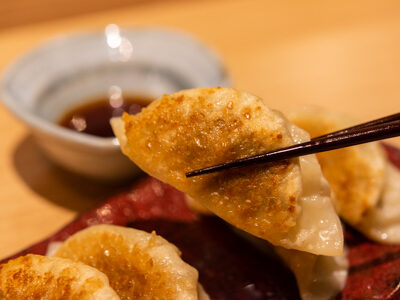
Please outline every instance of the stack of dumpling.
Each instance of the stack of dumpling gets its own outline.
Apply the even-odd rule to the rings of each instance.
[[[348,263],[343,253],[343,234],[340,221],[331,202],[329,185],[323,176],[315,155],[311,155],[277,162],[258,165],[190,178],[186,178],[185,173],[192,170],[284,147],[309,140],[308,134],[288,121],[282,114],[267,107],[261,99],[251,94],[228,88],[206,88],[182,91],[171,95],[165,95],[152,103],[140,113],[134,116],[125,114],[121,119],[113,119],[112,124],[124,153],[145,172],[171,185],[184,192],[207,209],[236,227],[277,247],[276,251],[295,273],[303,299],[329,299],[343,288],[346,280]]]
[[[150,234],[139,230],[110,225],[97,225],[79,232],[72,236],[54,250],[50,257],[37,255],[28,255],[20,257],[0,266],[0,299],[97,299],[111,300],[148,299],[182,299],[205,300],[209,298],[198,284],[198,271],[180,259],[180,252],[175,246],[154,233]]]

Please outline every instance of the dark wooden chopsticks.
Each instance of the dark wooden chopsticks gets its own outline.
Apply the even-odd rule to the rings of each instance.
[[[287,159],[299,156],[317,153],[356,145],[393,137],[400,135],[400,112],[392,115],[354,126],[314,138],[307,142],[290,146],[270,152],[235,160],[193,171],[186,173],[186,177],[192,177],[200,175],[212,173],[228,169],[242,167],[257,164]]]

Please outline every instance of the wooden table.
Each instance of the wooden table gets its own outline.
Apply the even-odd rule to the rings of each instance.
[[[400,2],[363,0],[351,1],[341,0],[271,1],[259,0],[237,1],[222,0],[218,1],[150,1],[129,7],[6,29],[0,31],[0,71],[26,51],[55,35],[92,29],[101,30],[110,22],[125,26],[163,26],[177,28],[193,34],[219,52],[232,76],[235,87],[260,95],[274,108],[283,109],[302,104],[315,104],[348,113],[362,121],[399,111],[400,105]],[[105,197],[115,192],[118,187],[109,187],[77,178],[61,170],[46,159],[36,147],[26,127],[0,106],[0,237],[0,259],[51,234],[72,219],[78,213],[88,209]],[[400,146],[400,139],[393,139],[394,143]],[[79,1],[71,1],[71,5],[79,5]]]

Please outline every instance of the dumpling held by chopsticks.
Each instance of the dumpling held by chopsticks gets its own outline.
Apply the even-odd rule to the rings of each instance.
[[[305,157],[301,163],[298,158],[226,171],[186,179],[185,173],[192,170],[280,148],[304,141],[304,132],[287,121],[281,114],[266,107],[259,97],[233,89],[219,88],[207,88],[182,91],[171,95],[165,95],[152,103],[140,113],[134,116],[125,114],[121,119],[113,119],[112,124],[121,146],[122,151],[147,173],[169,184],[186,193],[217,215],[237,227],[276,245],[323,255],[340,255],[343,247],[343,236],[340,222],[331,203],[329,189],[314,155]]]

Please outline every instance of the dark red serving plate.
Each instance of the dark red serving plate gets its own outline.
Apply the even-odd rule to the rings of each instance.
[[[138,182],[127,192],[111,198],[98,207],[82,215],[49,238],[32,246],[12,257],[30,253],[45,254],[49,242],[64,240],[76,232],[91,225],[104,223],[128,226],[148,231],[154,231],[179,247],[182,252],[183,259],[199,271],[200,281],[212,299],[300,299],[294,276],[280,261],[264,254],[255,248],[251,244],[234,233],[228,225],[217,217],[206,217],[197,215],[186,206],[183,194],[166,184],[160,182],[154,178],[146,177]],[[349,248],[350,269],[346,287],[336,299],[400,299],[400,246],[381,245],[370,241],[354,230],[347,227],[345,233],[346,242]],[[388,155],[393,164],[400,168],[400,150],[386,145]]]

